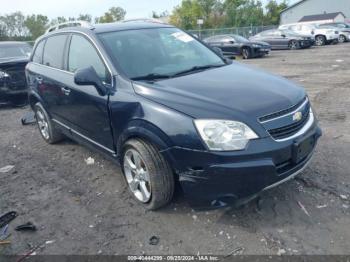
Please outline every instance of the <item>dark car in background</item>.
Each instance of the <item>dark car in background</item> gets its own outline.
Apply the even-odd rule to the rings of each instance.
[[[223,58],[192,36],[170,25],[148,22],[122,22],[56,30],[43,36],[36,41],[34,52],[26,68],[27,81],[30,87],[29,101],[35,113],[40,134],[46,142],[52,144],[60,141],[64,135],[96,149],[120,164],[131,195],[148,209],[157,209],[171,201],[176,185],[180,185],[193,206],[216,208],[233,204],[242,199],[249,199],[261,192],[293,178],[305,168],[310,160],[321,132],[304,89],[287,80]]]
[[[349,42],[350,40],[350,24],[339,22],[333,22],[335,23],[330,23],[320,24],[319,27],[322,28],[332,27],[337,29],[339,32],[339,39],[338,39],[340,43]]]
[[[0,42],[0,103],[13,104],[11,105],[21,106],[27,103],[27,86],[25,76],[25,67],[28,63],[32,48],[29,44],[21,42]]]
[[[301,35],[289,30],[271,29],[273,30],[267,30],[249,38],[252,41],[261,41],[266,42],[270,44],[272,49],[295,49],[308,48],[315,44],[312,38],[313,37]]]
[[[224,56],[242,55],[243,58],[246,59],[257,57],[262,57],[266,55],[271,51],[271,47],[268,43],[260,42],[252,42],[245,38],[239,35],[231,34],[224,35],[218,35],[209,37],[204,39],[203,41],[213,47],[221,48]]]

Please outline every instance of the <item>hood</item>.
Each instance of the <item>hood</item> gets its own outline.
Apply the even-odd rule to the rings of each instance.
[[[133,85],[136,93],[151,100],[181,112],[195,118],[208,118],[229,119],[250,122],[246,119],[255,120],[259,117],[288,108],[296,104],[305,97],[304,89],[280,77],[269,74],[233,61],[233,64],[180,77],[158,81],[153,83],[141,82],[134,82]]]
[[[256,44],[268,47],[270,47],[270,44],[266,42],[260,41],[250,41],[251,44]]]
[[[0,58],[0,65],[7,64],[11,64],[24,63],[28,63],[29,59],[28,57],[7,57],[5,58]]]

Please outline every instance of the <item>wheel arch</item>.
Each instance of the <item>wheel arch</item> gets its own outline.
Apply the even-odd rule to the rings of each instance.
[[[134,120],[131,122],[129,124],[119,136],[116,143],[118,155],[120,156],[123,146],[125,142],[131,139],[136,138],[142,139],[153,144],[160,150],[164,150],[168,148],[172,145],[171,139],[158,127],[148,121],[139,119],[140,120]]]

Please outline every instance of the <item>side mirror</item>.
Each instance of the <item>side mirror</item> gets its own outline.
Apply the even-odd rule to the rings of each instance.
[[[74,76],[74,80],[75,84],[80,85],[93,85],[101,96],[103,96],[107,94],[107,89],[105,85],[103,83],[95,70],[91,65],[90,67],[79,69],[75,72]]]
[[[280,35],[284,38],[287,36],[284,34]]]

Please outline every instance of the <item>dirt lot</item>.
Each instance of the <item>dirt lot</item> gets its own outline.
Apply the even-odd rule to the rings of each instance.
[[[255,201],[240,209],[225,209],[207,212],[194,212],[179,193],[170,206],[158,212],[147,212],[130,198],[119,168],[99,155],[71,141],[52,146],[44,143],[35,126],[21,126],[20,118],[29,108],[15,109],[4,108],[0,110],[0,166],[15,165],[14,171],[0,174],[0,214],[13,210],[20,214],[9,226],[11,245],[0,245],[0,254],[23,254],[35,246],[53,239],[53,243],[44,245],[36,254],[221,254],[226,255],[240,247],[242,254],[350,254],[350,69],[350,43],[307,50],[289,51],[275,51],[268,58],[240,61],[286,77],[306,88],[320,121],[324,133],[311,164],[298,178],[263,194],[260,201]],[[38,232],[16,232],[13,227],[28,221],[35,223],[38,227]],[[161,239],[158,245],[149,245],[150,236],[157,236]],[[95,164],[88,166],[83,160],[91,156],[95,159]]]

